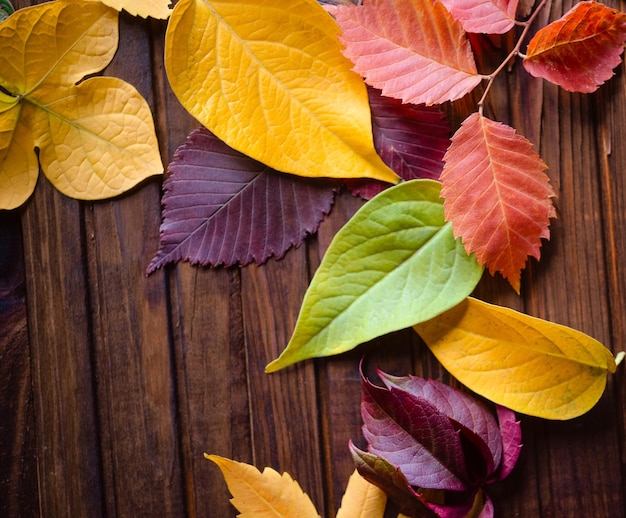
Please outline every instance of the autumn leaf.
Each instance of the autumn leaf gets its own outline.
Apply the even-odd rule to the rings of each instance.
[[[379,90],[368,87],[369,100],[372,113],[372,123],[375,148],[385,163],[404,180],[420,179],[421,178],[438,180],[443,166],[443,157],[450,143],[450,127],[440,107],[420,105],[406,104],[395,98],[382,96]],[[390,186],[380,181],[346,180],[349,189],[352,193],[368,200]]]
[[[383,518],[384,513],[387,500],[386,494],[378,487],[370,483],[365,479],[355,470],[350,477],[337,514],[335,518]]]
[[[569,91],[588,93],[593,92],[613,75],[613,69],[620,64],[626,38],[626,14],[598,3],[589,1],[578,3],[560,19],[539,30],[528,44],[527,52],[523,62],[525,68],[532,75],[546,79]]]
[[[169,263],[184,260],[197,264],[216,266],[245,265],[253,261],[260,265],[271,256],[282,257],[290,247],[300,245],[306,236],[315,232],[323,218],[331,209],[335,192],[335,186],[321,179],[316,183],[297,177],[276,172],[230,148],[205,129],[199,129],[190,134],[186,143],[179,147],[168,169],[170,174],[164,183],[163,212],[159,250],[147,269],[149,273]]]
[[[333,20],[315,0],[298,0],[287,2],[276,0],[239,1],[207,0],[181,0],[176,5],[167,29],[165,55],[166,70],[172,88],[185,108],[205,126],[229,146],[279,171],[310,177],[373,178],[395,184],[399,178],[382,161],[374,150],[366,88],[361,79],[350,68],[350,64],[342,55],[337,37],[338,29]]]
[[[233,497],[230,502],[238,509],[240,518],[285,518],[320,518],[310,499],[302,490],[297,482],[287,473],[281,475],[267,466],[261,473],[253,466],[215,455],[204,454],[206,458],[218,465]]]
[[[64,194],[78,199],[101,199],[121,194],[149,176],[162,173],[162,166],[151,113],[147,103],[132,86],[119,79],[110,77],[94,77],[81,81],[86,76],[101,70],[110,62],[116,50],[118,38],[118,13],[96,2],[56,1],[18,10],[0,25],[0,208],[7,209],[18,207],[31,195],[37,179],[39,164],[48,179]],[[39,148],[39,163],[34,149]]]
[[[508,32],[515,24],[515,19],[518,2],[518,0],[440,0],[455,19],[461,23],[465,31],[472,33],[501,34]]]
[[[539,259],[542,238],[549,238],[549,218],[556,216],[551,200],[554,192],[544,171],[546,165],[532,149],[532,144],[510,127],[475,113],[468,117],[452,138],[452,143],[444,158],[445,164],[441,176],[446,221],[451,221],[455,236],[460,236],[468,253],[475,255],[480,265],[486,264],[491,273],[499,271],[519,294],[521,272],[529,255]]]
[[[344,53],[354,64],[354,70],[363,76],[368,84],[382,90],[383,95],[400,99],[405,103],[424,104],[437,104],[461,98],[481,82],[482,78],[477,72],[469,41],[459,22],[455,21],[442,4],[431,0],[365,0],[362,6],[339,6],[333,12],[342,32],[340,39],[346,46]]]
[[[139,16],[145,18],[150,17],[158,19],[166,19],[170,16],[171,12],[170,6],[171,0],[96,0],[119,11],[124,10],[134,16]]]
[[[304,359],[341,353],[378,336],[407,327],[440,313],[460,302],[474,289],[483,272],[474,259],[466,254],[461,243],[453,237],[451,225],[444,221],[439,182],[430,180],[413,180],[390,188],[366,203],[334,237],[305,295],[292,338],[280,356],[265,368],[268,373]]]
[[[605,389],[607,373],[615,372],[615,362],[609,350],[598,341],[576,330],[517,312],[511,309],[492,305],[469,297],[459,305],[429,321],[418,324],[414,328],[443,366],[458,380],[476,393],[513,410],[542,418],[564,420],[576,417],[588,411],[599,399]]]

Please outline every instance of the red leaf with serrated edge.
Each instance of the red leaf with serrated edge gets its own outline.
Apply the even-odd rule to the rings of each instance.
[[[203,127],[190,133],[186,143],[179,147],[169,168],[170,175],[165,181],[162,202],[164,207],[159,250],[147,269],[148,274],[169,263],[181,261],[204,265],[219,266],[245,265],[253,262],[260,264],[272,256],[281,258],[290,247],[299,245],[307,235],[315,232],[324,216],[332,206],[336,185],[322,180],[311,181],[277,172],[229,147]]]
[[[430,0],[365,0],[363,6],[340,6],[332,11],[342,31],[340,38],[346,47],[343,54],[355,64],[354,70],[363,76],[368,84],[382,90],[383,95],[418,104],[438,104],[462,97],[481,82],[482,76],[477,74],[476,66],[466,34],[459,22],[454,19],[441,3]]]
[[[539,30],[529,43],[523,63],[527,71],[534,76],[543,78],[560,86],[565,90],[586,93],[593,92],[613,75],[613,69],[620,63],[626,37],[626,14],[594,2],[580,2],[560,19]]]
[[[443,156],[450,143],[450,127],[439,107],[420,105],[404,104],[398,99],[382,96],[379,90],[368,87],[369,98],[372,116],[374,147],[385,163],[389,167],[404,180],[424,178],[437,180],[443,168]],[[357,180],[345,180],[346,184],[352,193],[368,200],[385,189],[390,185],[379,181]]]
[[[532,149],[532,144],[510,127],[474,113],[467,118],[452,138],[452,143],[444,158],[445,165],[441,175],[442,187],[441,194],[444,199],[444,211],[446,220],[451,221],[455,237],[461,237],[468,253],[474,253],[480,264],[486,264],[492,274],[496,271],[501,273],[519,294],[521,272],[529,255],[539,259],[540,254],[541,238],[549,238],[549,218],[556,216],[551,199],[554,192],[545,173],[546,165]]]
[[[515,18],[518,0],[440,0],[455,19],[461,23],[465,31],[473,33],[498,34],[503,34],[510,30],[515,24]]]

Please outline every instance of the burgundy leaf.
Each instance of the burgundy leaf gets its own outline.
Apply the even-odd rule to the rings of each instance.
[[[395,377],[378,370],[378,375],[387,387],[395,387],[406,391],[419,398],[423,398],[431,403],[442,413],[465,429],[465,435],[478,450],[483,457],[487,468],[486,478],[490,476],[499,465],[502,457],[502,440],[499,427],[495,417],[483,403],[452,387],[433,380],[426,380],[417,376]]]
[[[402,471],[411,485],[423,488],[447,489],[460,491],[466,488],[466,469],[461,441],[459,435],[446,416],[440,413],[434,405],[403,390],[376,387],[363,377],[362,384],[363,389],[362,402],[363,434],[369,445],[369,450],[372,454],[381,456]]]
[[[386,164],[404,180],[424,178],[437,180],[443,168],[443,157],[450,143],[450,127],[442,111],[436,106],[404,104],[398,99],[382,96],[380,90],[368,87],[369,100],[372,113],[372,123],[375,149]],[[357,180],[348,180],[346,182],[352,193],[368,200],[389,186],[385,183],[377,181]]]
[[[500,468],[494,481],[498,481],[503,479],[509,475],[518,460],[522,446],[521,442],[522,436],[520,422],[515,420],[515,413],[511,410],[497,404],[496,408],[503,446],[503,454]]]
[[[229,147],[205,129],[201,128],[192,132],[185,143],[177,149],[173,161],[168,168],[170,175],[164,182],[163,207],[163,220],[160,231],[160,248],[147,269],[149,273],[171,262],[188,261],[193,264],[217,266],[245,265],[253,262],[260,264],[272,256],[280,259],[291,246],[299,246],[307,235],[315,232],[324,216],[332,207],[335,187],[325,180],[312,180],[279,173]]]
[[[494,509],[491,501],[487,494],[481,489],[470,494],[463,502],[452,505],[440,505],[433,503],[428,504],[437,514],[441,518],[466,518],[470,517],[483,518],[492,518]]]

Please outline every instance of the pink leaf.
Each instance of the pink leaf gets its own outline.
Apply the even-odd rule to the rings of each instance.
[[[529,255],[539,259],[541,239],[549,237],[549,218],[556,216],[551,200],[554,192],[544,171],[546,166],[541,159],[532,149],[532,144],[507,125],[490,120],[475,112],[467,118],[452,139],[452,143],[444,158],[445,164],[441,177],[445,216],[451,222],[455,236],[461,236],[468,254],[474,253],[479,263],[487,265],[491,273],[498,271],[505,276],[518,293],[520,286],[520,274]]]
[[[148,274],[170,262],[188,261],[194,264],[217,266],[245,265],[253,261],[260,264],[272,256],[281,258],[291,246],[298,246],[307,235],[315,232],[324,216],[331,208],[334,197],[334,187],[325,181],[313,181],[276,172],[230,148],[207,130],[202,128],[191,133],[186,143],[179,147],[169,168],[170,176],[164,181],[163,216],[159,250],[148,267]]]
[[[518,0],[440,0],[455,19],[461,23],[465,31],[473,33],[498,34],[502,34],[507,32],[515,25],[515,18]]]
[[[550,24],[537,32],[528,45],[527,54],[523,62],[526,69],[532,75],[546,79],[569,91],[589,93],[594,91],[613,75],[613,69],[620,64],[626,38],[626,14],[620,12],[595,2],[580,2],[560,19]]]
[[[437,107],[429,107],[422,105],[404,104],[398,99],[382,96],[379,90],[369,87],[368,91],[372,115],[372,123],[375,149],[386,164],[404,180],[423,178],[437,180],[443,168],[443,157],[450,142],[450,128],[442,111]],[[347,180],[346,183],[353,194],[369,199],[388,187],[388,184],[379,181]]]
[[[363,76],[368,84],[382,90],[383,95],[418,104],[438,104],[462,97],[481,82],[482,76],[478,75],[470,46],[463,28],[440,3],[429,0],[365,0],[363,6],[338,6],[333,13],[343,33],[340,38],[346,47],[344,53],[355,65],[354,70]]]

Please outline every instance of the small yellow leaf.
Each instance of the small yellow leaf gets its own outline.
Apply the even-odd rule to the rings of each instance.
[[[158,19],[167,19],[170,15],[172,11],[169,6],[171,2],[170,0],[96,0],[119,11],[124,10],[134,16],[139,16],[145,18],[150,17]]]
[[[384,514],[387,498],[386,494],[380,489],[366,480],[355,470],[350,477],[341,503],[341,507],[338,512],[336,518],[382,518]]]
[[[227,0],[181,0],[176,5],[167,29],[165,49],[166,70],[173,90],[185,108],[205,126],[231,147],[279,171],[314,177],[369,177],[393,183],[398,181],[397,175],[383,163],[374,150],[369,106],[365,85],[342,54],[335,22],[315,0]]]
[[[493,305],[468,297],[464,302],[437,317],[414,327],[443,366],[462,383],[475,392],[497,403],[522,413],[550,419],[564,420],[576,417],[586,412],[598,401],[604,390],[608,372],[615,372],[615,361],[609,350],[598,341],[574,329],[520,313],[508,308]]]
[[[204,454],[206,458],[214,462],[221,470],[230,492],[233,496],[231,502],[241,514],[237,515],[242,518],[320,518],[310,499],[288,473],[281,475],[267,466],[261,474],[254,466],[215,455]]]

